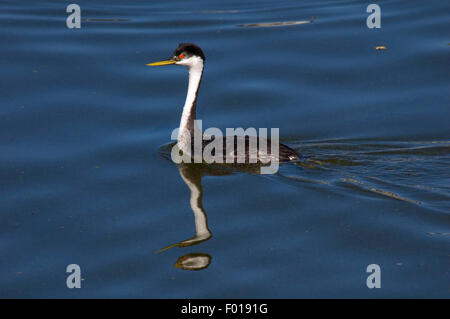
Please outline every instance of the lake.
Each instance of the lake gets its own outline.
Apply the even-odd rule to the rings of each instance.
[[[2,47],[0,61],[3,78],[0,88],[0,298],[334,298],[450,298],[450,100],[449,95],[450,5],[449,1],[377,1],[381,9],[381,28],[367,28],[368,1],[164,1],[75,1],[81,7],[81,28],[67,28],[67,1],[11,1],[2,1],[0,13]],[[169,58],[180,42],[198,43],[207,56],[197,104],[197,114],[205,128],[279,128],[281,142],[302,154],[302,162],[282,164],[277,174],[263,175],[244,170],[223,170],[204,165],[175,165],[169,155],[172,131],[178,127],[186,93],[188,74],[185,68],[171,65],[155,69],[145,64]],[[80,265],[81,289],[69,289],[66,285],[68,264]],[[368,265],[377,264],[381,272],[381,288],[367,288]],[[189,241],[202,226],[210,235]]]

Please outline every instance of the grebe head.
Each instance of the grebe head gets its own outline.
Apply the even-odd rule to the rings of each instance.
[[[158,66],[172,64],[180,65],[188,67],[189,69],[193,67],[202,67],[205,60],[205,55],[200,47],[192,43],[180,43],[178,47],[175,50],[172,57],[170,59],[162,61],[146,64],[149,66]]]

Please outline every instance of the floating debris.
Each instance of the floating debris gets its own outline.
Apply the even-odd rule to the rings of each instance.
[[[122,22],[129,21],[129,19],[117,18],[84,18],[86,19],[82,19],[82,21],[89,22]]]
[[[299,25],[303,24],[312,23],[314,20],[314,18],[309,19],[311,20],[292,21],[272,22],[259,23],[247,24],[237,25],[240,27],[273,27],[284,26]]]
[[[239,10],[203,10],[199,12],[202,14],[230,14],[239,13]]]
[[[433,235],[437,235],[446,236],[450,236],[450,233],[446,233],[434,232],[429,232],[426,234]]]

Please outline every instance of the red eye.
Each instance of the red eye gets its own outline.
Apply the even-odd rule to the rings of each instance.
[[[184,55],[182,54],[180,54],[179,57],[181,59],[183,59]]]

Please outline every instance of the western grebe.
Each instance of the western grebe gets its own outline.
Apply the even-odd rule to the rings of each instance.
[[[170,59],[162,61],[146,64],[149,66],[158,66],[174,64],[178,65],[187,66],[189,73],[189,79],[187,95],[183,109],[178,134],[178,146],[184,153],[193,154],[193,145],[194,143],[192,137],[196,131],[202,134],[197,127],[195,123],[196,117],[196,102],[204,67],[205,55],[200,47],[192,43],[180,43]],[[272,156],[270,139],[257,138],[257,159],[259,159],[264,156],[269,157],[271,161],[285,162],[298,160],[300,156],[296,151],[283,144],[279,144],[279,148],[278,157]],[[246,134],[245,139],[245,163],[249,163],[250,153],[250,138]],[[203,149],[214,140],[214,136],[208,140],[202,140],[202,147]],[[222,137],[224,140],[222,144],[224,148],[223,156],[227,156],[225,148],[226,144],[226,137]],[[267,146],[263,148],[266,153],[262,155],[260,147],[261,143],[266,143]],[[235,163],[237,159],[237,152],[233,151],[229,156],[234,157]],[[234,136],[234,150],[236,150],[237,138],[238,137]]]

